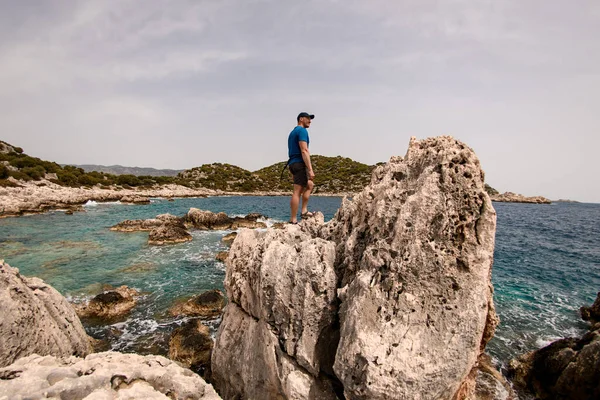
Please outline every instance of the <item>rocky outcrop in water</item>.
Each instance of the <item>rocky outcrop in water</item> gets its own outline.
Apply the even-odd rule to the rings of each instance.
[[[75,307],[77,314],[80,318],[90,318],[108,320],[116,318],[120,318],[126,316],[137,303],[136,297],[139,296],[139,292],[126,286],[122,286],[113,290],[101,293],[91,299],[88,303],[82,304],[76,304]]]
[[[229,252],[227,251],[223,251],[218,253],[217,254],[215,258],[218,261],[223,262],[227,259]]]
[[[199,317],[204,318],[213,318],[222,314],[223,308],[225,305],[225,299],[223,293],[217,289],[213,290],[207,291],[184,302],[174,305],[170,310],[171,315],[178,316],[182,315]]]
[[[580,338],[567,338],[558,340],[543,348],[526,354],[509,362],[509,375],[516,386],[540,399],[558,399],[591,400],[600,398],[600,323],[593,312],[598,310],[600,302],[600,293],[592,307],[582,307],[582,313],[585,319],[590,320],[592,324],[589,331]]]
[[[551,200],[544,197],[540,196],[527,197],[522,195],[511,192],[507,192],[491,196],[491,200],[497,202],[525,203],[540,204],[552,204]]]
[[[181,243],[187,242],[193,240],[192,235],[188,232],[183,223],[178,223],[174,224],[165,224],[159,227],[152,229],[149,234],[148,241],[148,245],[163,245]]]
[[[583,320],[591,322],[593,324],[600,322],[600,292],[599,292],[595,301],[592,306],[588,307],[584,306],[580,308],[581,315]]]
[[[458,399],[477,398],[478,361],[498,322],[493,305],[491,280],[496,214],[484,189],[484,177],[478,159],[470,148],[450,137],[439,137],[420,141],[412,138],[406,157],[395,157],[374,171],[370,184],[351,200],[345,200],[332,221],[324,224],[322,215],[282,229],[263,232],[242,230],[234,241],[228,258],[225,285],[229,299],[212,355],[213,381],[223,398],[310,398],[387,399],[391,398]]]
[[[167,399],[190,400],[194,399],[211,400],[220,399],[212,387],[194,373],[161,356],[145,356],[108,352],[89,355],[85,359],[74,357],[58,358],[34,355],[21,359],[8,367],[0,369],[0,398],[21,399],[38,399],[42,398],[63,399]]]
[[[128,204],[149,204],[151,203],[149,198],[148,197],[133,195],[126,195],[128,196],[124,196],[119,200],[123,203]]]
[[[209,328],[202,324],[200,320],[191,320],[186,322],[180,327],[176,328],[171,334],[169,342],[169,358],[174,361],[178,362],[182,365],[193,370],[198,373],[205,379],[210,379],[210,372],[211,354],[213,346],[213,341],[211,337]]]
[[[249,214],[244,217],[229,217],[225,212],[214,213],[210,211],[201,210],[196,208],[191,208],[185,218],[186,222],[191,226],[197,229],[206,230],[226,230],[244,228],[266,228],[266,224],[257,220],[265,217],[260,214],[256,213]]]
[[[119,223],[115,225],[110,228],[111,231],[126,232],[130,232],[151,231],[162,226],[166,224],[178,224],[183,223],[182,219],[171,214],[161,214],[155,218],[143,220],[126,220]]]
[[[229,246],[231,246],[237,236],[237,232],[231,232],[223,237],[222,240],[223,243]]]
[[[28,278],[20,275],[18,269],[12,267],[0,260],[0,366],[6,366],[18,359],[33,354],[63,356],[77,355],[85,356],[92,351],[91,346],[83,327],[71,305],[53,288],[40,279],[34,277]]]

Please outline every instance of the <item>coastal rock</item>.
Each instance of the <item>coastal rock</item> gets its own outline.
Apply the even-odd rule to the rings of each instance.
[[[491,200],[497,202],[527,203],[538,204],[552,204],[551,200],[544,197],[540,196],[527,197],[520,194],[516,194],[512,192],[507,192],[491,196]]]
[[[227,259],[229,252],[227,251],[222,251],[217,254],[215,258],[218,261],[223,262]]]
[[[503,375],[492,365],[490,357],[486,354],[482,354],[479,359],[477,369],[473,371],[476,373],[474,381],[475,387],[471,399],[476,400],[515,400],[519,398],[514,391],[511,385]]]
[[[252,213],[242,217],[237,217],[231,218],[225,212],[214,213],[210,211],[201,210],[196,208],[191,208],[185,218],[186,222],[191,226],[197,229],[206,230],[224,230],[244,228],[248,228],[252,229],[259,228],[266,228],[266,224],[257,220],[264,217],[260,214],[256,213]]]
[[[205,379],[210,379],[210,372],[211,354],[213,346],[213,341],[211,337],[209,328],[201,323],[200,320],[189,320],[180,327],[175,329],[171,335],[169,342],[169,358],[198,373]]]
[[[338,243],[336,265],[341,285],[338,294],[340,298],[340,339],[334,369],[344,386],[346,397],[378,399],[389,398],[409,398],[418,392],[422,398],[451,399],[463,386],[468,387],[468,380],[486,343],[492,336],[498,322],[493,305],[491,278],[496,220],[496,214],[484,187],[484,174],[475,153],[464,144],[450,137],[438,137],[419,141],[412,137],[406,157],[392,157],[388,163],[375,169],[370,184],[351,201],[344,201],[329,227],[333,240]]]
[[[182,315],[189,316],[193,316],[205,318],[213,318],[219,316],[222,312],[225,305],[225,299],[222,292],[215,289],[216,290],[211,290],[194,297],[183,303],[177,304],[170,309],[171,315],[177,316]]]
[[[23,399],[57,398],[64,399],[169,399],[189,400],[193,399],[212,400],[220,399],[212,387],[196,374],[161,356],[144,356],[111,352],[90,354],[85,359],[74,357],[59,358],[34,355],[19,360],[8,367],[0,369],[0,398]]]
[[[126,196],[124,196],[119,200],[123,203],[128,204],[150,204],[150,199],[147,197],[140,196],[134,195],[130,195]]]
[[[593,324],[600,322],[600,292],[599,292],[595,301],[592,306],[588,307],[584,306],[580,308],[581,315],[583,320],[589,321]]]
[[[237,236],[237,232],[233,232],[226,235],[222,238],[222,243],[223,241],[226,245],[231,246]]]
[[[335,320],[336,278],[333,266],[335,255],[335,244],[319,238],[314,238],[299,227],[291,226],[286,230],[269,230],[265,232],[242,230],[233,245],[228,259],[225,283],[229,300],[213,354],[213,382],[225,399],[237,396],[256,398],[336,398],[333,388],[335,381],[324,375],[333,372],[330,368],[334,354],[330,345],[335,336],[331,327]],[[308,393],[319,393],[319,397],[313,397]]]
[[[322,214],[280,230],[241,231],[233,244],[227,262],[225,285],[229,299],[212,355],[213,379],[224,398],[333,398],[342,395],[350,399],[418,398],[423,399],[466,399],[476,397],[478,361],[498,322],[493,305],[491,281],[496,215],[484,187],[483,172],[473,150],[449,136],[421,140],[411,139],[406,157],[395,157],[374,171],[369,185],[351,200],[345,199],[332,221],[324,225]],[[282,369],[295,378],[292,382],[282,374]]]
[[[232,223],[232,219],[224,212],[214,213],[210,211],[201,210],[196,208],[191,208],[186,215],[186,221],[191,224],[194,228],[206,230],[212,229],[213,230],[220,230],[229,229]]]
[[[6,366],[18,359],[35,353],[42,355],[54,355],[60,357],[74,355],[85,356],[90,353],[92,349],[84,329],[74,310],[64,297],[53,288],[40,279],[34,277],[28,278],[20,275],[18,269],[11,267],[0,259],[0,338],[0,366]]]
[[[151,219],[141,220],[126,220],[119,223],[115,225],[110,228],[111,231],[124,232],[131,232],[150,231],[153,229],[163,226],[165,222],[156,218]]]
[[[77,315],[81,318],[87,318],[110,319],[122,317],[128,314],[137,302],[135,297],[140,295],[137,290],[125,286],[121,286],[115,290],[101,293],[90,300],[87,304],[75,305]]]
[[[84,205],[90,201],[99,203],[120,201],[123,197],[130,196],[147,198],[152,197],[175,197],[179,198],[196,197],[218,194],[218,192],[208,189],[193,189],[183,186],[172,184],[163,185],[159,187],[148,189],[118,189],[114,187],[98,186],[87,188],[75,188],[62,186],[48,180],[43,180],[39,182],[29,182],[19,181],[9,178],[10,182],[15,181],[14,187],[5,187],[0,194],[0,217],[15,216],[45,212],[54,209],[65,209],[73,205]],[[38,185],[43,182],[43,186]]]
[[[600,324],[597,323],[591,326],[590,331],[579,338],[567,338],[558,340],[541,349],[530,352],[510,362],[508,370],[509,376],[517,387],[541,399],[566,399],[589,400],[600,398]],[[590,309],[595,307],[597,300]]]
[[[173,244],[178,243],[187,242],[192,240],[192,236],[187,230],[183,224],[165,224],[163,225],[152,229],[149,234],[148,243],[150,245],[158,245]]]

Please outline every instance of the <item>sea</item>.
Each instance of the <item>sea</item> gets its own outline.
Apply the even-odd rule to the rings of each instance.
[[[147,205],[88,202],[84,207],[85,211],[70,215],[57,211],[37,215],[0,219],[0,257],[26,276],[37,276],[50,284],[72,302],[85,301],[108,287],[124,285],[135,288],[142,293],[138,304],[127,318],[106,324],[89,322],[84,325],[89,335],[103,340],[111,350],[148,354],[167,354],[169,333],[185,321],[186,317],[172,317],[168,311],[173,304],[210,289],[223,289],[225,265],[215,260],[216,254],[228,248],[221,240],[229,231],[192,231],[193,241],[167,246],[148,246],[146,232],[126,233],[109,231],[109,227],[127,219],[146,219],[164,213],[182,216],[192,207],[239,216],[254,212],[264,214],[267,225],[288,220],[289,197],[234,196],[230,197],[184,198],[173,201],[157,198]],[[498,218],[492,279],[496,309],[501,321],[486,350],[499,368],[505,368],[510,359],[563,337],[580,336],[589,326],[580,318],[579,307],[593,303],[600,288],[600,204],[560,203],[549,205],[494,203]],[[340,197],[312,197],[311,209],[323,212],[327,220],[331,219],[341,204]],[[215,333],[221,320],[205,321]]]

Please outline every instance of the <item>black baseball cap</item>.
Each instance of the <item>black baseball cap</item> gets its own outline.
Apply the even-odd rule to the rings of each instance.
[[[298,120],[303,117],[306,117],[311,119],[311,120],[315,118],[315,115],[307,113],[308,112],[302,112],[297,116],[297,120]]]

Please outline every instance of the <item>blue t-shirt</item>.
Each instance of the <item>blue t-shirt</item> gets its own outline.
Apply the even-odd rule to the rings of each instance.
[[[288,148],[289,164],[299,162],[303,162],[299,142],[302,141],[306,142],[308,147],[309,141],[309,137],[308,132],[306,128],[300,126],[296,126],[291,132],[288,139]]]

